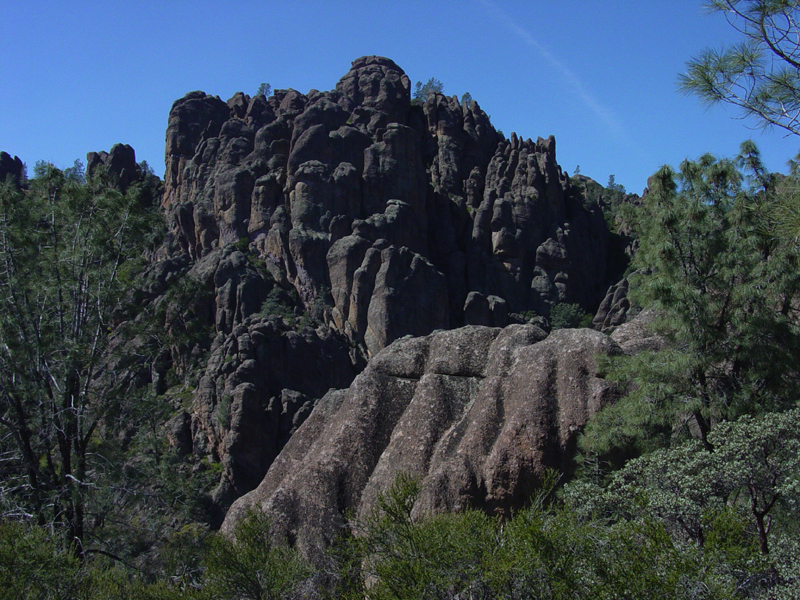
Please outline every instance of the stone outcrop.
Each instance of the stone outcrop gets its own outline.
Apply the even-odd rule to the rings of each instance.
[[[106,169],[109,175],[122,192],[126,191],[129,186],[142,178],[142,172],[136,160],[134,148],[126,144],[114,144],[109,152],[91,152],[87,154],[86,171],[87,176],[93,175],[97,168],[102,166]]]
[[[4,151],[0,151],[0,183],[4,183],[10,179],[13,185],[20,188],[24,181],[24,164],[18,156],[13,157]]]
[[[346,388],[363,365],[346,337],[298,310],[293,298],[275,282],[261,264],[256,265],[234,246],[213,250],[191,265],[178,261],[150,273],[148,290],[157,305],[166,304],[166,322],[171,323],[178,319],[194,332],[176,331],[171,363],[174,373],[186,377],[191,368],[186,359],[205,357],[190,403],[172,418],[166,428],[168,442],[180,453],[222,464],[220,482],[213,494],[215,518],[220,520],[232,501],[256,487],[279,452],[319,399],[331,388]],[[169,293],[170,284],[182,283],[189,297]],[[190,345],[180,345],[179,339],[192,339]]]
[[[511,325],[503,329],[471,326],[414,338],[406,336],[379,352],[348,389],[328,392],[284,448],[257,489],[238,500],[229,512],[222,530],[230,532],[235,522],[251,508],[260,508],[269,514],[276,532],[296,543],[306,554],[313,556],[339,533],[348,512],[361,519],[372,511],[378,496],[402,472],[418,479],[422,487],[412,515],[474,507],[502,515],[522,506],[541,481],[546,468],[570,471],[577,435],[589,416],[614,399],[614,388],[597,375],[595,356],[621,353],[620,347],[607,336],[589,329],[555,331],[549,336],[533,325]]]
[[[594,327],[599,331],[610,334],[617,327],[626,322],[628,312],[631,307],[627,296],[629,286],[627,277],[609,287],[606,293],[605,297],[601,303],[593,320]]]
[[[479,105],[434,93],[425,102],[411,101],[409,77],[389,58],[359,57],[331,92],[278,90],[269,98],[238,93],[227,101],[195,91],[172,104],[166,136],[164,205],[176,248],[196,261],[231,243],[247,244],[278,283],[293,287],[306,309],[330,294],[333,305],[324,322],[373,355],[397,338],[475,323],[504,325],[508,315],[534,312],[546,316],[554,303],[577,303],[593,313],[607,290],[609,234],[597,203],[586,202],[557,164],[555,138],[532,140],[499,135]]]
[[[347,388],[371,356],[383,364],[405,344],[425,344],[431,365],[449,351],[435,332],[470,325],[488,326],[459,331],[487,350],[499,344],[530,347],[544,333],[535,328],[490,329],[545,316],[557,302],[577,303],[594,313],[610,283],[609,234],[598,203],[589,202],[557,165],[555,139],[503,138],[477,103],[433,93],[426,101],[411,100],[410,79],[387,57],[359,57],[331,92],[278,90],[270,97],[237,93],[227,101],[195,90],[172,104],[166,134],[166,170],[161,204],[167,214],[168,236],[140,292],[142,303],[167,304],[167,313],[186,325],[164,362],[181,378],[192,373],[191,396],[167,425],[166,436],[177,452],[223,467],[213,501],[220,517],[232,501],[255,488],[308,414],[323,415],[346,393],[328,391]],[[568,449],[571,438],[552,439],[542,459],[496,456],[497,466],[483,464],[476,440],[468,453],[472,471],[452,463],[445,469],[471,485],[490,485],[485,493],[437,480],[442,493],[426,492],[430,508],[439,508],[444,497],[477,499],[503,511],[521,501],[542,468]],[[461,374],[433,367],[411,372],[407,382],[395,374],[380,375],[404,394],[434,391],[452,412],[429,434],[433,440],[463,415],[477,393],[490,396],[506,384],[484,363]],[[132,148],[116,145],[108,152],[88,155],[88,172],[105,167],[122,188],[133,183],[138,168]],[[168,298],[181,285],[197,290],[188,308]],[[154,374],[160,393],[173,394],[164,374]],[[189,330],[201,332],[202,341],[185,342]],[[285,456],[307,451],[300,440]],[[319,415],[298,431],[315,430]],[[518,464],[519,473],[505,470],[507,460]],[[381,453],[362,440],[365,454]]]
[[[630,311],[627,316],[629,320],[619,326],[610,334],[613,340],[618,343],[624,352],[631,355],[643,351],[657,351],[665,349],[668,345],[668,341],[654,330],[653,325],[656,319],[656,315],[652,309],[645,309],[640,311]]]

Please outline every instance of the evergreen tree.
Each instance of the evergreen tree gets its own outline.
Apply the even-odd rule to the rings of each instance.
[[[39,162],[28,190],[22,191],[4,183],[0,189],[0,475],[0,510],[3,517],[25,518],[61,531],[69,547],[82,556],[87,527],[87,498],[96,492],[95,480],[103,459],[95,453],[102,423],[127,400],[125,390],[106,385],[103,394],[97,385],[102,372],[101,358],[108,349],[116,323],[114,314],[141,267],[142,248],[160,231],[154,210],[143,201],[148,191],[135,184],[123,195],[101,172],[84,184],[78,164],[68,175],[49,164]]]
[[[776,235],[781,206],[790,201],[779,197],[775,179],[766,172],[752,143],[744,143],[738,161],[717,160],[707,154],[695,162],[685,161],[677,173],[665,166],[653,178],[650,193],[645,196],[640,207],[629,207],[628,216],[640,240],[634,263],[636,274],[631,276],[632,298],[637,304],[654,308],[660,316],[656,327],[670,342],[669,350],[613,359],[609,374],[627,386],[628,393],[619,403],[606,409],[588,426],[583,442],[585,449],[604,452],[614,447],[637,447],[640,451],[665,442],[674,432],[696,435],[710,448],[708,436],[715,422],[744,414],[785,409],[798,398],[800,338],[795,306],[800,290],[797,244]]]
[[[722,102],[739,107],[746,116],[755,118],[761,127],[777,126],[795,134],[800,134],[800,15],[800,0],[711,0],[705,4],[713,12],[721,12],[744,37],[743,42],[721,50],[707,49],[687,63],[687,72],[679,78],[682,92],[694,94],[709,105]]]
[[[418,99],[425,101],[431,94],[443,92],[443,83],[439,80],[432,77],[424,84],[420,81],[417,82],[415,86],[415,90],[413,95],[414,99]]]
[[[266,97],[270,96],[271,90],[271,84],[262,82],[259,86],[258,91],[257,89],[256,95],[262,95]]]

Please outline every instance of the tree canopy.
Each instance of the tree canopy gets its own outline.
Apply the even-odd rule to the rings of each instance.
[[[49,164],[39,163],[27,189],[21,190],[8,183],[0,185],[0,470],[0,516],[24,517],[62,532],[66,541],[79,554],[83,554],[87,519],[102,519],[99,515],[88,515],[87,497],[95,493],[97,472],[105,467],[98,452],[99,430],[103,422],[124,414],[126,390],[109,385],[99,394],[96,384],[103,373],[102,361],[107,359],[119,308],[134,279],[144,266],[140,259],[145,248],[162,231],[143,184],[134,185],[124,195],[103,172],[85,182],[79,162],[65,173]]]
[[[708,435],[716,421],[733,419],[741,415],[790,408],[798,397],[800,337],[797,314],[800,291],[797,243],[777,234],[783,206],[793,201],[782,194],[778,179],[765,171],[754,144],[745,143],[737,160],[719,160],[707,155],[696,161],[685,161],[677,172],[665,166],[651,180],[651,188],[639,206],[630,207],[627,216],[639,241],[633,261],[632,298],[640,306],[653,307],[660,316],[656,328],[670,343],[668,350],[646,352],[613,360],[610,375],[624,384],[628,393],[619,403],[605,410],[587,428],[584,447],[599,450],[636,445],[642,450],[663,444],[673,435],[693,435],[709,445]]]
[[[679,86],[684,93],[697,95],[703,101],[711,105],[722,102],[739,107],[746,117],[754,117],[761,127],[776,126],[794,134],[800,134],[800,25],[800,0],[712,0],[706,4],[710,11],[723,13],[733,27],[742,34],[743,40],[739,43],[721,50],[707,49],[687,63],[687,70],[679,78]]]
[[[443,93],[443,83],[438,79],[431,77],[428,81],[423,84],[420,80],[416,83],[413,95],[414,99],[426,100],[428,96],[434,93]]]

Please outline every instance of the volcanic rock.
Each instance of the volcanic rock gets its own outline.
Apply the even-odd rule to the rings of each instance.
[[[607,290],[609,234],[598,205],[585,202],[556,162],[555,138],[524,140],[513,134],[508,141],[496,131],[479,105],[432,93],[424,103],[411,102],[409,77],[392,60],[373,56],[358,58],[332,92],[280,90],[268,98],[237,93],[228,101],[193,91],[172,105],[167,132],[164,204],[175,243],[195,261],[226,244],[248,243],[276,280],[292,286],[307,310],[318,297],[330,294],[334,305],[325,322],[373,355],[402,335],[421,335],[473,321],[464,312],[470,292],[493,298],[493,317],[480,323],[505,325],[505,314],[535,312],[546,316],[558,302],[577,303],[593,313]]]
[[[91,152],[87,154],[86,172],[87,176],[92,176],[98,167],[102,166],[106,168],[108,173],[123,193],[133,183],[141,179],[141,170],[136,161],[135,152],[131,146],[126,144],[115,144],[109,152]]]
[[[569,472],[577,436],[589,416],[614,399],[614,388],[597,375],[595,356],[621,354],[619,346],[605,335],[588,329],[555,331],[549,336],[532,325],[511,325],[503,329],[471,326],[415,338],[406,336],[380,351],[347,390],[329,391],[284,448],[257,489],[235,502],[222,527],[227,533],[250,508],[260,508],[270,516],[275,533],[295,542],[304,553],[314,557],[341,532],[346,513],[363,519],[374,509],[379,492],[386,490],[401,472],[418,479],[422,488],[411,515],[475,507],[505,516],[522,505],[540,484],[547,468]]]
[[[18,188],[22,185],[24,177],[24,165],[18,156],[11,157],[8,153],[2,151],[0,154],[0,183],[4,183],[10,178],[14,186]]]

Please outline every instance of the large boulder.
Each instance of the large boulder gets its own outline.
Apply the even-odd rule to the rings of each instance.
[[[475,326],[397,340],[377,354],[347,390],[329,391],[286,445],[257,489],[238,500],[228,512],[222,531],[231,532],[236,522],[253,507],[268,513],[276,533],[294,541],[308,556],[315,556],[341,532],[348,513],[364,519],[375,508],[379,492],[386,490],[401,472],[418,479],[422,490],[413,509],[414,515],[476,507],[501,515],[521,507],[540,484],[547,468],[569,471],[578,433],[590,416],[614,398],[614,388],[597,374],[595,356],[621,353],[620,348],[609,337],[589,329],[559,330],[549,336],[533,325],[511,325],[503,329]]]

